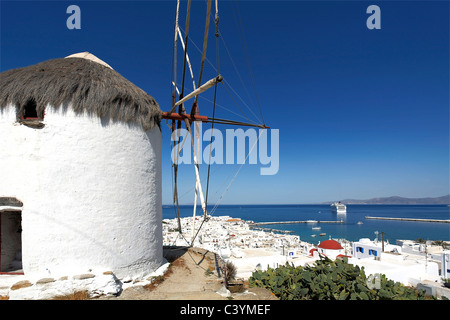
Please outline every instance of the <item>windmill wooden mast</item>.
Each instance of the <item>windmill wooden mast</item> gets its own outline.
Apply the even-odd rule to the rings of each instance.
[[[199,169],[195,147],[194,138],[191,128],[192,123],[196,124],[197,139],[199,139],[199,122],[212,123],[212,129],[215,123],[232,125],[258,127],[264,129],[270,128],[263,124],[261,125],[235,121],[224,119],[214,118],[214,113],[216,101],[216,95],[217,85],[224,79],[219,73],[218,39],[219,37],[218,27],[219,23],[218,6],[218,0],[215,0],[215,29],[217,57],[217,75],[213,78],[201,85],[201,81],[206,54],[209,25],[211,10],[211,0],[208,0],[207,5],[205,31],[200,72],[197,89],[187,51],[191,2],[191,0],[188,0],[186,17],[185,40],[183,41],[178,22],[180,0],[177,1],[175,24],[174,47],[174,59],[173,63],[174,69],[174,89],[172,95],[172,106],[170,110],[162,113],[162,118],[168,120],[172,120],[171,127],[172,135],[175,130],[178,138],[178,146],[180,146],[180,131],[183,121],[190,138],[193,151],[195,173],[196,177],[193,219],[193,228],[191,246],[195,238],[194,227],[197,202],[197,197],[199,196],[203,213],[204,221],[206,221],[208,215],[207,208],[208,185],[206,193],[206,201],[203,191],[200,179]],[[198,95],[213,87],[215,88],[214,96],[213,117],[204,116],[199,114],[198,101]],[[179,36],[184,52],[183,70],[181,92],[179,92],[176,85],[177,67],[177,41]],[[179,233],[182,233],[179,210],[177,183],[178,171],[178,156],[181,151],[179,149],[174,159],[174,203],[176,204]],[[188,64],[192,79],[194,90],[190,93],[184,96],[184,88],[186,68],[186,64]],[[184,105],[191,98],[195,98],[190,113],[186,113]],[[208,168],[208,184],[209,182],[209,166]],[[178,112],[175,111],[178,106]]]

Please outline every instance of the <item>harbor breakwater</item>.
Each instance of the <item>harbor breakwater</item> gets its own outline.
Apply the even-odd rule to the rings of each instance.
[[[436,219],[426,219],[408,218],[404,218],[384,217],[379,217],[365,216],[365,219],[384,220],[388,220],[405,221],[426,222],[443,223],[450,223],[450,220]]]
[[[264,222],[254,222],[249,225],[262,225],[281,224],[289,224],[308,223],[312,224],[319,223],[344,223],[344,221],[343,220],[335,221],[321,221],[311,220],[308,220],[304,221],[282,221]]]

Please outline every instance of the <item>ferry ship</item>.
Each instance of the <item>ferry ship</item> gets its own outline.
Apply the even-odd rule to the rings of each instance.
[[[336,202],[332,204],[331,205],[331,209],[333,213],[344,214],[346,213],[346,206],[342,203],[339,201],[340,202]]]

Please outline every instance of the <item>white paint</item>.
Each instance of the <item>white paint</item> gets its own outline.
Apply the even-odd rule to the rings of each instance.
[[[93,61],[107,67],[111,69],[113,69],[110,65],[105,62],[94,55],[88,52],[82,52],[78,53],[72,54],[64,58],[81,58]]]
[[[51,299],[60,296],[67,296],[77,292],[88,291],[90,297],[117,295],[128,288],[135,286],[144,286],[150,284],[159,276],[163,276],[171,264],[164,260],[166,262],[149,275],[146,279],[135,282],[130,278],[123,279],[122,281],[116,278],[114,274],[107,273],[97,274],[85,279],[79,279],[79,277],[63,277],[59,279],[46,279],[50,281],[43,281],[44,279],[37,280],[29,286],[18,289],[12,290],[13,285],[27,279],[22,275],[0,275],[0,296],[7,296],[11,300],[20,300]]]
[[[330,259],[334,260],[336,259],[338,255],[345,255],[345,250],[343,249],[334,249],[322,248],[318,248],[316,249],[318,250],[313,252],[313,257],[316,257],[314,258],[319,259],[319,255],[321,254],[322,256],[324,255]]]
[[[441,270],[442,277],[447,279],[450,278],[450,250],[447,250],[442,252],[441,261]]]
[[[161,133],[159,127],[145,132],[137,125],[110,122],[93,116],[75,114],[70,107],[54,109],[48,105],[45,111],[44,128],[34,129],[16,122],[15,107],[9,106],[0,111],[0,196],[16,197],[24,203],[22,214],[22,258],[24,273],[29,278],[55,277],[92,272],[112,271],[118,278],[128,277],[137,278],[150,274],[162,264],[161,147]]]
[[[76,292],[88,291],[90,297],[95,297],[105,295],[118,295],[122,290],[121,282],[117,280],[114,275],[97,275],[96,277],[81,280],[77,279],[68,279],[45,283],[35,283],[28,287],[15,290],[9,290],[8,295],[10,300],[38,300],[51,299],[60,296],[68,296]]]
[[[352,247],[352,256],[358,259],[372,258],[372,259],[381,257],[383,247],[381,242],[376,241],[372,241],[367,238],[363,238],[356,242],[353,242]],[[389,252],[402,253],[402,248],[401,246],[389,244],[385,242],[384,245],[384,251]]]
[[[425,280],[435,281],[439,280],[439,269],[437,263],[429,261],[427,264],[424,260],[411,258],[403,255],[398,256],[396,260],[394,255],[387,253],[381,253],[381,260],[367,259],[349,258],[348,261],[350,264],[357,265],[364,268],[366,275],[373,274],[385,274],[388,279],[401,283],[407,286],[415,286],[419,283]]]
[[[384,243],[384,252],[382,252],[382,243],[378,241],[372,241],[367,238],[361,238],[358,242],[354,242],[352,246],[352,258],[349,258],[349,263],[365,268],[366,275],[371,274],[385,274],[387,278],[401,283],[408,286],[416,286],[420,281],[429,280],[435,281],[439,279],[439,269],[437,263],[432,261],[426,261],[424,257],[413,254],[404,254],[401,246]]]

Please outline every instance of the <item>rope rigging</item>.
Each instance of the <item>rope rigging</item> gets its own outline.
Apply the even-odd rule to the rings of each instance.
[[[245,36],[245,33],[243,32],[242,19],[241,19],[239,7],[237,1],[235,1],[238,16],[239,24],[241,30],[240,35],[243,35],[240,38],[243,44],[244,50],[245,48],[245,53],[247,65],[251,78],[252,85],[255,95],[260,112],[261,118],[264,125],[264,118],[262,112],[262,110],[258,95],[256,89],[253,72],[251,67],[247,44]]]
[[[213,118],[211,127],[210,150],[209,154],[208,171],[207,177],[206,200],[206,205],[207,207],[209,191],[210,171],[211,160],[212,146],[213,134],[215,119],[214,120],[215,114],[216,105],[217,91],[217,84],[216,84],[214,89],[213,112]],[[216,33],[215,31],[216,43],[216,65],[217,75],[219,78],[219,40],[219,31],[218,29],[219,25],[218,4],[218,0],[215,1],[216,6],[215,23],[215,27]]]
[[[210,18],[209,19],[211,8],[211,0],[208,0],[207,5],[207,9],[205,26],[204,39],[203,46],[201,63],[199,77],[198,82],[198,86],[200,86],[203,72],[204,64],[206,57],[207,46],[207,42],[209,30],[209,26]],[[195,102],[197,102],[198,98],[197,94]],[[195,108],[191,109],[194,110],[194,109]],[[192,110],[191,113],[192,115]]]
[[[178,158],[174,158],[174,162],[173,167],[174,168],[173,175],[173,202],[176,203],[176,208],[178,227],[181,231],[181,224],[180,219],[178,199],[177,183],[177,174],[178,166],[177,162]],[[176,83],[177,67],[177,32],[178,28],[179,10],[180,0],[177,0],[177,5],[175,22],[174,49],[174,83]],[[176,85],[172,95],[172,105],[174,105],[176,100]],[[172,120],[172,134],[175,129],[175,120]]]
[[[233,97],[232,92],[252,115],[256,120],[256,122],[264,123],[259,118],[253,111],[245,101],[227,80],[224,78],[221,82],[228,95],[235,105],[243,115],[237,115],[241,117],[245,118],[251,123],[255,122],[249,118],[237,102]],[[223,45],[232,64],[234,70],[238,76],[241,83],[249,99],[250,99],[250,96],[241,75],[227,46],[223,34],[219,31],[219,36]],[[206,56],[205,60],[214,71],[218,72],[216,68],[210,60]],[[189,39],[191,43],[198,52],[202,53],[202,52],[195,42],[190,38]],[[222,106],[216,103],[216,105],[232,113],[237,114]],[[178,29],[184,32],[180,26]],[[202,96],[198,95],[203,99],[207,99]]]
[[[178,162],[182,148],[188,137],[184,136],[182,144],[180,133],[183,121],[189,135],[193,152],[196,181],[194,191],[194,204],[192,226],[192,237],[190,246],[192,246],[203,225],[208,219],[208,200],[210,185],[211,161],[213,136],[214,124],[220,124],[256,127],[266,129],[258,97],[258,105],[260,109],[262,124],[248,123],[240,121],[229,120],[215,117],[216,111],[217,100],[218,83],[222,83],[228,94],[247,120],[251,121],[236,102],[228,90],[227,86],[233,91],[256,118],[258,118],[244,101],[226,81],[221,82],[223,79],[219,72],[219,39],[220,35],[219,28],[218,0],[215,0],[215,14],[214,18],[216,45],[216,66],[211,63],[206,56],[211,12],[212,0],[207,0],[206,17],[199,77],[197,87],[195,81],[187,50],[189,39],[189,27],[191,7],[191,0],[187,3],[186,24],[184,35],[184,43],[179,24],[178,25],[180,0],[177,0],[175,23],[173,73],[172,107],[169,112],[163,112],[163,119],[172,120],[170,128],[173,134],[176,130],[177,149],[175,153],[174,147],[172,184],[173,194],[173,201],[176,208],[179,236],[187,240],[182,234],[182,230],[179,205],[178,184]],[[196,156],[200,154],[200,150],[195,150],[194,135],[195,135],[198,142],[200,138],[200,122],[211,122],[211,133],[205,195],[203,194],[199,172],[199,163]],[[214,85],[214,97],[212,103],[212,117],[200,116],[198,106],[198,98],[201,93],[212,87]],[[181,92],[177,89],[177,40],[179,36],[184,52]],[[235,180],[260,138],[262,132],[261,130],[258,138],[249,151],[245,160],[241,165],[209,214],[209,216],[214,213],[223,197]],[[201,83],[206,60],[216,70],[216,76],[202,85]],[[200,198],[203,214],[202,221],[195,234],[195,217],[198,197]],[[193,91],[185,96],[184,92],[185,86],[185,75],[187,66],[189,67],[193,85]],[[187,114],[184,104],[190,99],[195,97],[191,110]],[[243,82],[233,60],[233,65],[241,80]],[[254,85],[253,74],[250,69],[253,87]],[[247,62],[249,66],[248,50],[246,51]],[[191,129],[192,122],[194,125],[194,134]],[[228,53],[231,58],[228,48],[224,45]],[[174,113],[178,106],[178,113]],[[195,48],[199,49],[194,43]]]
[[[183,45],[184,49],[184,57],[182,79],[181,93],[179,95],[179,100],[177,104],[175,99],[177,88],[175,79],[174,82],[174,88],[172,109],[169,113],[173,112],[177,105],[179,105],[178,110],[178,115],[184,115],[186,112],[183,103],[185,80],[186,64],[188,61],[187,50],[189,30],[191,0],[189,0],[187,5],[186,24],[185,40]],[[176,157],[174,157],[174,186],[173,190],[174,194],[174,203],[176,203],[179,232],[181,234],[182,232],[179,209],[178,192],[177,182],[178,174],[178,158],[181,151],[180,146],[180,138],[181,120],[177,120],[178,151]],[[199,190],[205,216],[206,216],[206,207],[203,206],[204,201],[200,183],[198,164],[196,166],[196,197]],[[175,30],[174,53],[174,60],[176,60],[176,39],[180,31],[178,25],[179,0],[177,2],[177,9]],[[197,163],[196,159],[196,155],[194,147],[194,143],[192,134],[190,130],[190,122],[184,117],[184,121],[192,141],[192,146],[194,150],[194,161]],[[173,118],[172,125],[172,133],[175,129],[174,125],[175,121]],[[193,73],[189,62],[192,77],[193,79]],[[195,82],[193,82],[194,90],[195,92]],[[204,46],[204,50],[206,50],[206,43]],[[194,106],[191,112],[192,114],[194,111]],[[176,71],[176,67],[174,67],[175,73]],[[176,76],[173,77],[176,79]],[[180,38],[181,40],[181,33]]]

